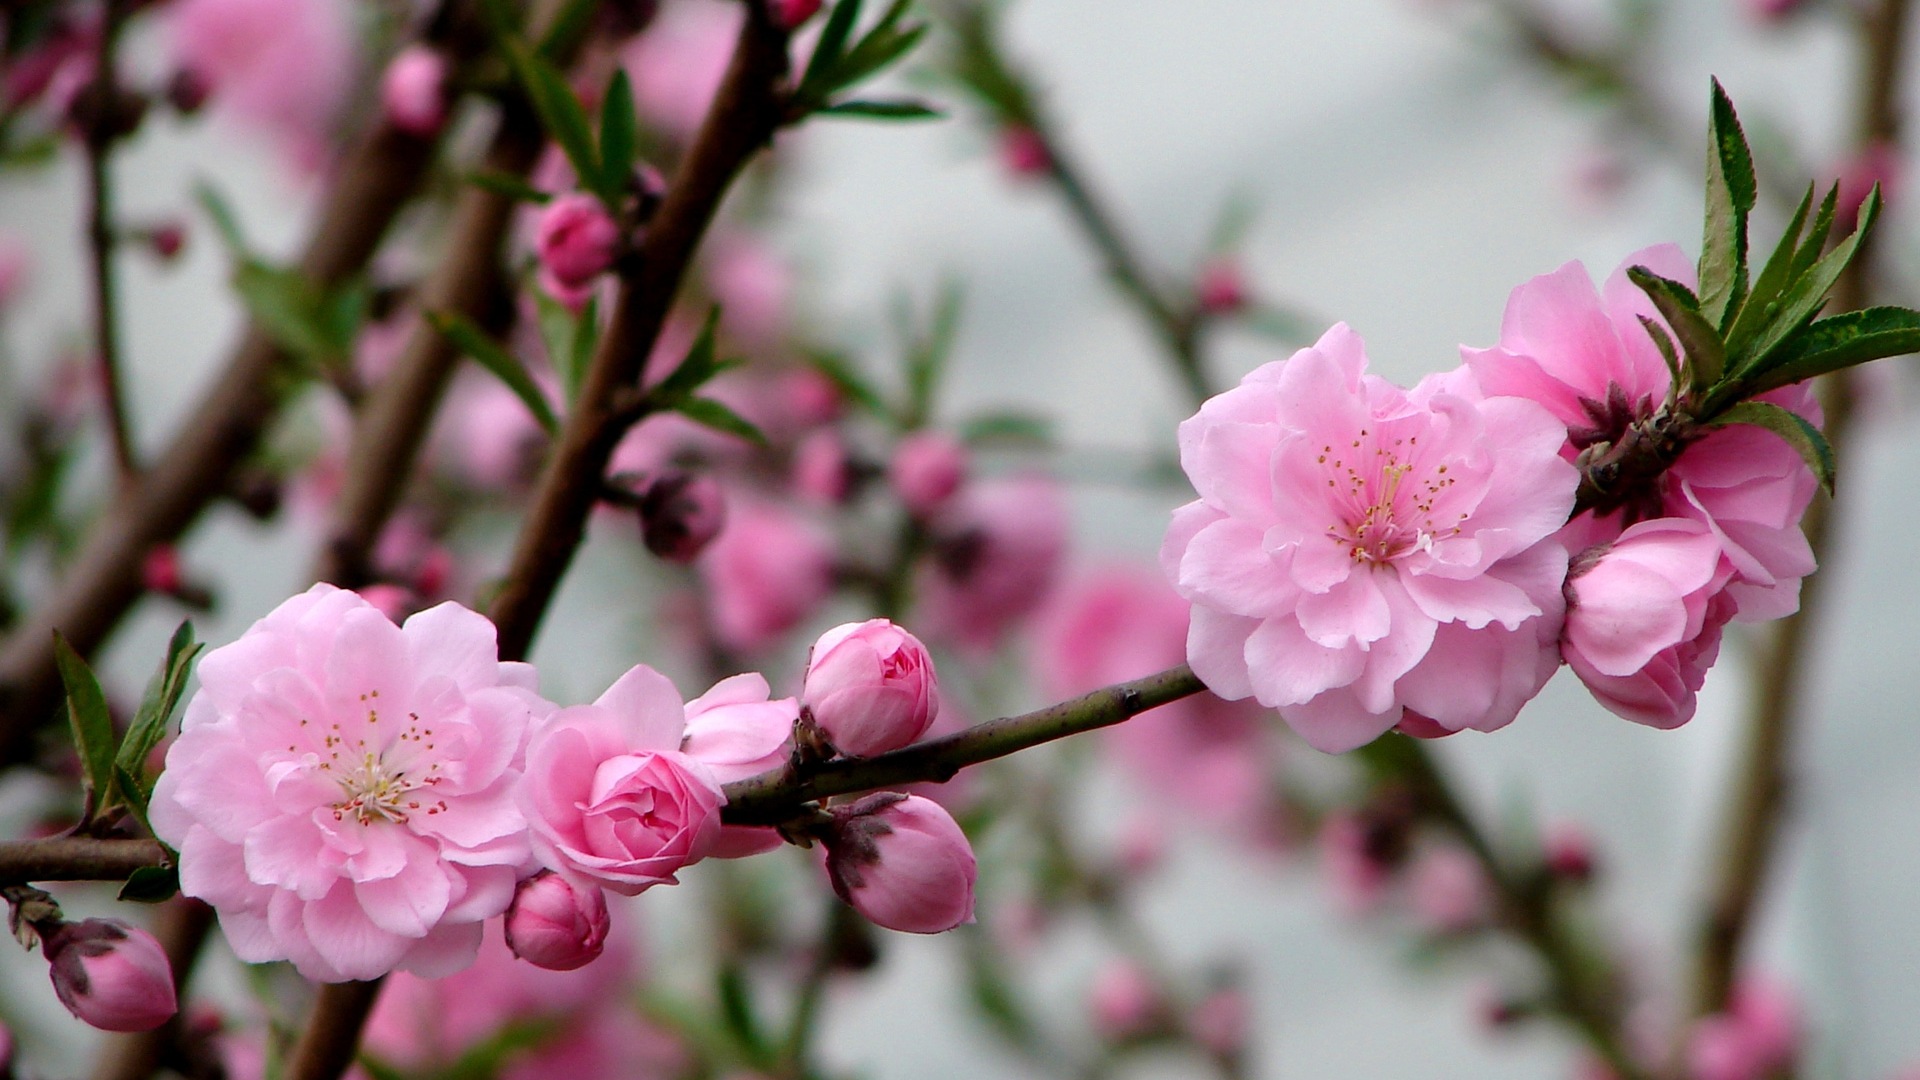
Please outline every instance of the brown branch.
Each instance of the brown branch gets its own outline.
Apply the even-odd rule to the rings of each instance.
[[[797,768],[791,765],[726,785],[728,800],[722,816],[729,824],[778,825],[804,813],[807,804],[824,798],[918,782],[944,782],[964,768],[1075,734],[1115,724],[1153,708],[1204,691],[1205,687],[1187,666],[1183,665],[1157,674],[1102,689],[1030,713],[989,721],[953,734],[866,759],[843,759]]]
[[[358,1049],[362,1029],[377,999],[382,980],[322,984],[303,1033],[289,1056],[282,1080],[337,1080],[351,1063]]]
[[[96,358],[119,488],[126,489],[137,476],[138,466],[122,381],[117,318],[117,291],[114,267],[117,239],[114,223],[110,163],[113,145],[123,132],[125,103],[117,80],[116,50],[126,15],[125,0],[108,0],[103,11],[94,80],[87,92],[85,124],[81,141],[85,159],[87,186],[87,238]]]
[[[631,413],[620,408],[621,399],[637,385],[699,241],[740,169],[771,139],[785,112],[782,85],[787,69],[787,34],[772,23],[761,5],[752,4],[721,88],[701,129],[656,212],[622,282],[610,326],[600,342],[572,410],[542,474],[502,588],[492,608],[503,659],[524,659],[557,586],[583,537],[587,519],[598,498],[609,456],[631,422]]]
[[[0,840],[0,885],[43,881],[122,881],[138,869],[169,864],[167,849],[159,841],[136,839],[97,839],[85,837],[55,837],[35,840]]]
[[[250,323],[235,354],[172,442],[135,486],[105,508],[66,575],[45,600],[0,643],[0,762],[22,761],[29,753],[34,732],[51,717],[60,690],[51,637],[57,628],[83,656],[100,646],[143,593],[140,566],[153,546],[175,542],[227,488],[237,468],[248,459],[283,402],[278,383],[287,368],[287,357],[262,327]],[[342,161],[298,270],[321,289],[340,283],[366,265],[396,215],[418,189],[436,144],[379,122],[353,147]]]
[[[1690,1008],[1695,1016],[1718,1012],[1725,1006],[1755,912],[1774,859],[1789,792],[1793,726],[1805,703],[1810,652],[1827,599],[1822,581],[1833,574],[1835,500],[1816,499],[1802,524],[1822,571],[1802,580],[1799,612],[1776,623],[1756,666],[1753,705],[1726,805],[1719,859],[1696,922]],[[1858,149],[1898,142],[1902,126],[1899,108],[1910,5],[1908,0],[1885,0],[1862,18],[1858,36],[1863,53]],[[1819,384],[1828,440],[1839,464],[1850,458],[1854,409],[1851,372],[1828,375]],[[1834,290],[1834,310],[1849,311],[1870,306],[1873,234],[1869,234]]]

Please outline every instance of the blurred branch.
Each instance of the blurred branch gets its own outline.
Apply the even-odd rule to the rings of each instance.
[[[1727,800],[1719,856],[1695,929],[1691,1015],[1707,1015],[1724,1009],[1754,913],[1772,865],[1790,786],[1789,767],[1793,725],[1804,706],[1809,665],[1836,553],[1833,530],[1838,500],[1816,497],[1802,524],[1821,571],[1802,580],[1799,611],[1775,624],[1755,667],[1753,704]],[[1883,0],[1860,16],[1858,39],[1861,54],[1856,150],[1898,145],[1902,131],[1900,100],[1910,9],[1909,0]],[[1824,377],[1818,384],[1825,420],[1825,433],[1841,469],[1853,455],[1854,373],[1843,371]],[[1868,307],[1873,300],[1872,251],[1875,235],[1870,233],[1834,288],[1834,310],[1849,311]]]
[[[361,1031],[375,1003],[382,984],[381,980],[323,984],[299,1040],[290,1054],[281,1080],[337,1080],[351,1063],[358,1049]]]
[[[142,868],[167,865],[170,861],[167,847],[155,839],[97,839],[73,835],[33,840],[0,840],[0,884],[77,880],[120,881]]]
[[[797,768],[794,764],[726,785],[728,800],[722,816],[727,823],[741,825],[779,825],[804,813],[807,804],[830,797],[919,782],[945,782],[961,769],[1064,737],[1115,724],[1153,708],[1204,691],[1204,687],[1188,666],[1183,665],[1154,675],[1104,688],[1033,712],[989,721],[958,732],[866,759],[840,759]]]
[[[117,78],[116,51],[127,13],[127,0],[109,0],[104,4],[93,82],[84,95],[85,115],[81,144],[85,159],[87,188],[87,243],[92,294],[94,345],[119,489],[125,490],[136,480],[138,468],[120,371],[121,358],[117,328],[117,292],[114,269],[117,240],[114,222],[110,162],[113,146],[122,134],[126,107]]]

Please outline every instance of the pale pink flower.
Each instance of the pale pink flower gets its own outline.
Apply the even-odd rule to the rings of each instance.
[[[1703,1018],[1695,1024],[1687,1044],[1687,1058],[1691,1080],[1767,1080],[1791,1070],[1799,1054],[1802,1035],[1799,1008],[1790,990],[1773,981],[1744,977],[1735,984],[1726,1010]]]
[[[791,316],[794,275],[790,266],[767,243],[747,233],[734,233],[714,238],[705,267],[706,282],[714,300],[721,307],[723,328],[750,349],[764,350],[777,345],[787,330]]]
[[[1686,285],[1694,281],[1694,270],[1675,245],[1662,245],[1633,253],[1597,291],[1581,264],[1573,262],[1515,288],[1505,309],[1499,346],[1485,350],[1462,348],[1468,365],[1485,394],[1521,396],[1544,406],[1569,430],[1563,454],[1570,461],[1583,450],[1618,437],[1627,424],[1650,416],[1665,404],[1672,375],[1638,317],[1658,318],[1650,300],[1626,278],[1625,269],[1638,264]],[[1799,582],[1815,563],[1798,524],[1818,484],[1798,454],[1777,436],[1747,424],[1710,430],[1684,450],[1644,503],[1597,521],[1590,513],[1576,520],[1565,541],[1574,552],[1613,539],[1636,521],[1652,517],[1683,517],[1700,521],[1717,536],[1737,576],[1727,587],[1744,622],[1776,618],[1797,610]],[[1761,397],[1818,423],[1821,415],[1808,386],[1797,383]]]
[[[471,377],[455,381],[444,421],[449,454],[459,477],[471,485],[490,491],[510,491],[525,487],[535,476],[550,438],[523,401],[498,378],[478,372]]]
[[[1233,1058],[1245,1052],[1252,1024],[1252,1008],[1246,993],[1237,987],[1229,986],[1210,993],[1194,1006],[1187,1019],[1187,1027],[1192,1038],[1201,1046],[1218,1057]]]
[[[933,515],[959,491],[967,475],[968,457],[965,446],[951,434],[933,430],[924,430],[906,435],[898,444],[888,465],[888,479],[904,505],[913,516],[924,518]]]
[[[938,713],[939,701],[937,674],[925,646],[912,634],[883,618],[835,626],[817,639],[810,652],[801,701],[806,716],[839,752],[854,757],[868,757],[906,746],[924,735]]]
[[[398,129],[420,137],[433,136],[446,121],[449,105],[446,84],[448,65],[446,58],[439,52],[422,45],[413,45],[404,49],[390,61],[381,81],[381,101],[388,119]]]
[[[1057,482],[1042,474],[1029,473],[983,479],[967,485],[930,523],[936,548],[932,564],[920,577],[920,594],[925,613],[916,622],[930,638],[939,637],[980,651],[993,647],[1013,626],[1045,605],[1059,576],[1069,535],[1065,498]]]
[[[1166,1000],[1151,975],[1135,962],[1121,959],[1108,963],[1096,974],[1087,999],[1094,1029],[1108,1041],[1123,1041],[1148,1034],[1165,1018]]]
[[[838,505],[846,501],[853,489],[854,471],[844,439],[836,430],[824,428],[807,435],[796,447],[791,462],[791,480],[794,490],[803,498],[827,506]]]
[[[740,26],[741,13],[737,5],[706,0],[685,1],[662,6],[651,27],[627,48],[622,59],[630,77],[640,115],[679,141],[689,141],[701,123],[725,73]]]
[[[773,699],[765,676],[749,672],[724,679],[685,706],[687,724],[681,751],[705,764],[718,782],[724,784],[756,775],[784,764],[791,757],[793,731],[800,712],[796,697]],[[775,829],[747,826],[723,826],[710,856],[717,858],[738,858],[771,850],[785,843]]]
[[[189,702],[149,808],[156,834],[180,851],[181,891],[213,905],[233,951],[248,963],[288,959],[308,978],[327,981],[376,978],[398,968],[441,976],[471,963],[482,921],[505,911],[529,852],[526,825],[514,798],[527,728],[553,706],[536,696],[531,666],[498,661],[492,623],[452,602],[418,613],[399,627],[357,595],[321,583],[283,603],[231,644],[211,651],[199,662],[200,689]]]
[[[548,868],[593,882],[626,896],[657,885],[677,883],[676,872],[708,854],[718,836],[724,795],[708,767],[680,750],[686,723],[683,701],[669,680],[646,665],[635,665],[591,705],[558,709],[535,728],[527,748],[527,780],[519,791],[537,859]]]
[[[721,644],[738,652],[760,651],[810,616],[827,597],[833,585],[834,549],[831,539],[817,524],[784,506],[748,496],[730,501],[727,525],[695,564],[706,587],[713,632]]]
[[[833,811],[834,820],[826,840],[828,873],[836,893],[869,920],[886,928],[915,933],[940,933],[972,920],[977,863],[968,840],[952,817],[938,804],[918,796],[882,792]]]
[[[1660,518],[1636,523],[1611,544],[1591,549],[1575,560],[1567,582],[1568,607],[1561,654],[1602,705],[1622,717],[1658,728],[1674,728],[1693,718],[1697,693],[1718,653],[1724,624],[1734,615],[1734,602],[1724,589],[1733,573],[1716,537],[1699,521],[1680,518]]]
[[[1367,373],[1360,337],[1341,323],[1287,361],[1257,368],[1238,387],[1208,401],[1179,430],[1182,464],[1201,497],[1176,512],[1162,551],[1163,568],[1194,607],[1188,661],[1216,695],[1273,706],[1311,744],[1329,753],[1352,749],[1396,726],[1408,708],[1449,729],[1493,729],[1508,723],[1554,670],[1566,555],[1549,537],[1564,523],[1573,503],[1577,472],[1557,455],[1566,429],[1541,407],[1515,398],[1480,398],[1462,372],[1430,377],[1408,392]]]
[[[505,939],[516,957],[541,968],[558,971],[574,970],[601,957],[610,927],[610,917],[603,891],[596,885],[570,879],[565,875],[544,871],[520,884],[504,921]]]
[[[597,197],[573,191],[554,198],[541,211],[536,225],[535,250],[543,269],[555,283],[568,290],[584,288],[611,265],[622,240],[620,228]]]
[[[1440,934],[1460,933],[1484,924],[1491,910],[1492,896],[1484,871],[1478,861],[1465,850],[1452,846],[1435,846],[1422,851],[1408,869],[1407,884],[1412,912],[1426,928]]]
[[[178,65],[211,95],[216,107],[247,124],[279,135],[307,164],[315,164],[335,116],[346,97],[355,69],[352,11],[346,0],[177,0],[165,9],[173,49]]]
[[[62,1004],[77,1018],[97,1029],[119,1032],[147,1031],[159,1026],[178,1012],[173,975],[166,953],[150,933],[116,919],[89,919],[76,923],[64,923],[42,939],[53,985]]]

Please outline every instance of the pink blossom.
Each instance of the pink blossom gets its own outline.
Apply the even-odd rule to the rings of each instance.
[[[882,793],[833,810],[834,820],[827,838],[827,869],[836,893],[869,920],[885,928],[914,933],[939,933],[972,920],[977,863],[967,838],[949,814],[936,803],[918,796]]]
[[[937,544],[933,564],[921,577],[920,590],[925,615],[919,620],[929,637],[942,637],[975,649],[989,649],[1018,622],[1040,609],[1048,601],[1059,574],[1067,545],[1068,523],[1064,497],[1056,480],[1032,473],[985,479],[969,484],[929,523]]]
[[[1005,129],[999,135],[998,153],[1002,165],[1014,179],[1027,180],[1046,175],[1053,167],[1053,155],[1043,137],[1031,127],[1013,126]]]
[[[612,264],[622,240],[620,229],[598,198],[585,193],[573,192],[557,196],[541,210],[536,227],[535,250],[543,268],[555,283],[566,289],[585,288]]]
[[[822,5],[821,0],[774,0],[772,7],[780,24],[784,29],[792,30],[801,25],[817,13]]]
[[[1589,881],[1595,873],[1598,863],[1592,839],[1583,827],[1569,820],[1549,824],[1544,832],[1542,858],[1548,872],[1558,879],[1579,883]]]
[[[867,757],[903,747],[917,740],[932,724],[939,706],[938,683],[933,663],[924,645],[913,635],[883,618],[840,625],[824,633],[811,648],[802,696],[802,709],[808,721],[841,753],[854,757]]]
[[[1762,22],[1775,22],[1786,18],[1805,5],[1806,0],[1743,0],[1743,6],[1750,16]]]
[[[297,155],[313,165],[348,90],[354,73],[352,14],[346,0],[177,0],[166,8],[173,50],[181,68],[212,96],[217,106],[244,123],[280,135]]]
[[[557,709],[534,729],[527,750],[527,782],[521,786],[521,803],[530,826],[534,855],[548,868],[590,881],[624,895],[633,895],[656,885],[677,883],[676,872],[708,854],[718,836],[724,793],[706,765],[680,751],[687,720],[679,694],[666,678],[647,666],[636,664],[591,705]]]
[[[1787,988],[1776,983],[1747,977],[1736,983],[1725,1011],[1701,1019],[1695,1025],[1687,1043],[1687,1059],[1692,1080],[1767,1080],[1790,1070],[1798,1056],[1802,1035],[1798,1005]]]
[[[639,510],[643,541],[650,552],[667,561],[684,564],[693,562],[721,531],[726,521],[726,503],[719,483],[710,475],[674,471],[655,477],[641,494]]]
[[[397,968],[441,976],[471,963],[482,921],[504,911],[529,853],[525,821],[514,800],[526,730],[552,707],[533,693],[533,668],[497,660],[494,627],[484,617],[450,602],[420,613],[398,627],[356,594],[321,584],[281,604],[233,643],[210,652],[199,662],[200,689],[191,700],[151,802],[155,833],[180,851],[181,891],[214,905],[229,944],[248,963],[288,959],[307,977],[323,981],[375,978]]]
[[[1582,451],[1617,438],[1627,424],[1649,417],[1664,404],[1672,380],[1666,364],[1638,317],[1658,318],[1650,300],[1625,277],[1626,268],[1643,264],[1660,275],[1690,284],[1694,270],[1674,245],[1661,245],[1631,254],[1598,291],[1579,262],[1573,262],[1515,288],[1505,309],[1499,347],[1462,350],[1474,378],[1486,394],[1520,396],[1543,405],[1569,429],[1562,455],[1571,461]],[[1635,521],[1650,517],[1687,517],[1703,523],[1720,542],[1737,576],[1726,586],[1743,622],[1776,618],[1797,610],[1800,579],[1814,568],[1814,559],[1798,524],[1818,484],[1798,454],[1777,436],[1750,425],[1712,429],[1686,448],[1645,503],[1604,519],[1582,514],[1566,539],[1574,551],[1614,539]],[[1818,424],[1821,415],[1809,388],[1801,383],[1762,396]]]
[[[548,870],[520,883],[504,921],[507,945],[516,957],[541,968],[558,971],[575,970],[599,958],[604,949],[611,920],[602,890],[596,885],[573,881]]]
[[[842,504],[852,492],[854,477],[845,442],[839,433],[831,429],[821,429],[805,437],[794,450],[791,468],[792,484],[796,492],[804,498],[828,506]]]
[[[1088,1002],[1094,1028],[1108,1041],[1123,1041],[1145,1035],[1164,1017],[1165,1000],[1151,976],[1138,964],[1128,960],[1117,960],[1106,965],[1095,976]]]
[[[480,374],[455,382],[446,414],[447,451],[459,476],[471,485],[490,491],[508,491],[525,486],[536,475],[549,438],[524,402],[496,377]]]
[[[828,535],[813,522],[778,504],[748,497],[730,501],[727,525],[695,564],[706,587],[713,630],[720,643],[736,651],[751,652],[763,649],[811,615],[832,590],[834,549]]]
[[[793,732],[800,712],[796,697],[773,699],[765,676],[752,672],[723,679],[702,696],[686,704],[687,727],[681,750],[706,765],[717,781],[723,784],[759,774],[784,764],[791,757]],[[785,843],[775,829],[746,826],[723,826],[711,855],[717,858],[739,858],[771,850]]]
[[[896,447],[888,467],[888,479],[908,511],[916,517],[929,517],[938,510],[959,491],[967,472],[967,451],[958,439],[945,432],[926,430],[906,435]]]
[[[724,75],[740,25],[738,5],[702,0],[663,5],[649,30],[630,45],[622,58],[632,82],[636,103],[642,117],[682,143],[690,140],[700,125]]]
[[[431,137],[446,122],[449,105],[446,88],[448,66],[446,58],[439,52],[421,45],[413,45],[404,49],[390,61],[381,81],[381,101],[389,121],[400,130],[420,137]]]
[[[1209,259],[1200,269],[1195,282],[1195,302],[1201,311],[1213,315],[1229,315],[1243,310],[1249,302],[1244,271],[1238,259],[1227,254]]]
[[[1215,825],[1244,833],[1272,823],[1277,814],[1269,780],[1280,751],[1266,711],[1252,701],[1229,702],[1209,693],[1181,699],[1104,730],[1098,736],[1120,763],[1157,795],[1176,801]],[[1184,661],[1190,608],[1156,570],[1146,565],[1114,563],[1070,579],[1036,620],[1033,668],[1048,697],[1062,699],[1174,666]]]
[[[173,974],[165,952],[151,934],[117,919],[88,919],[78,923],[64,923],[42,939],[54,988],[62,1004],[77,1018],[94,1027],[115,1032],[147,1031],[159,1026],[178,1012]]]
[[[1379,908],[1401,859],[1404,842],[1399,829],[1357,812],[1339,811],[1328,815],[1322,822],[1316,841],[1326,882],[1341,910],[1349,916],[1363,916]]]
[[[1501,727],[1554,670],[1566,553],[1548,538],[1564,523],[1573,503],[1577,472],[1556,454],[1566,431],[1544,408],[1515,398],[1479,398],[1461,372],[1427,378],[1409,393],[1368,374],[1361,339],[1342,323],[1287,361],[1257,368],[1236,388],[1210,400],[1179,429],[1182,464],[1201,497],[1176,512],[1162,551],[1163,568],[1194,607],[1188,661],[1213,692],[1231,700],[1252,696],[1279,712],[1311,744],[1329,753],[1353,749],[1389,730],[1409,708],[1449,729]]]
[[[1451,846],[1436,846],[1422,851],[1409,868],[1407,881],[1413,913],[1428,929],[1441,934],[1460,933],[1485,923],[1491,908],[1491,894],[1484,872],[1476,859],[1463,849]]]
[[[1851,230],[1857,223],[1859,210],[1875,186],[1879,186],[1882,199],[1888,202],[1895,201],[1905,178],[1906,168],[1897,145],[1885,140],[1878,140],[1869,144],[1841,163],[1837,171],[1838,189],[1835,214],[1835,230]]]
[[[778,344],[787,329],[791,317],[794,271],[767,243],[743,232],[717,237],[711,245],[705,271],[707,285],[723,311],[723,327],[751,349],[764,350]]]
[[[1593,549],[1576,559],[1565,588],[1569,603],[1561,650],[1569,665],[1605,707],[1623,717],[1658,728],[1675,728],[1693,718],[1697,692],[1719,651],[1722,628],[1734,613],[1734,603],[1724,590],[1732,572],[1716,538],[1700,521],[1661,517],[1633,525],[1612,544]]]

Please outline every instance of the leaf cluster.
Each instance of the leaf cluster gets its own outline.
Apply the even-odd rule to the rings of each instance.
[[[838,116],[888,120],[916,120],[938,118],[944,114],[923,101],[910,98],[861,99],[843,95],[887,68],[910,52],[926,34],[929,24],[905,20],[912,0],[894,0],[876,22],[856,40],[854,34],[864,0],[840,0],[833,7],[800,80],[789,98],[788,123],[793,123],[812,115]]]

